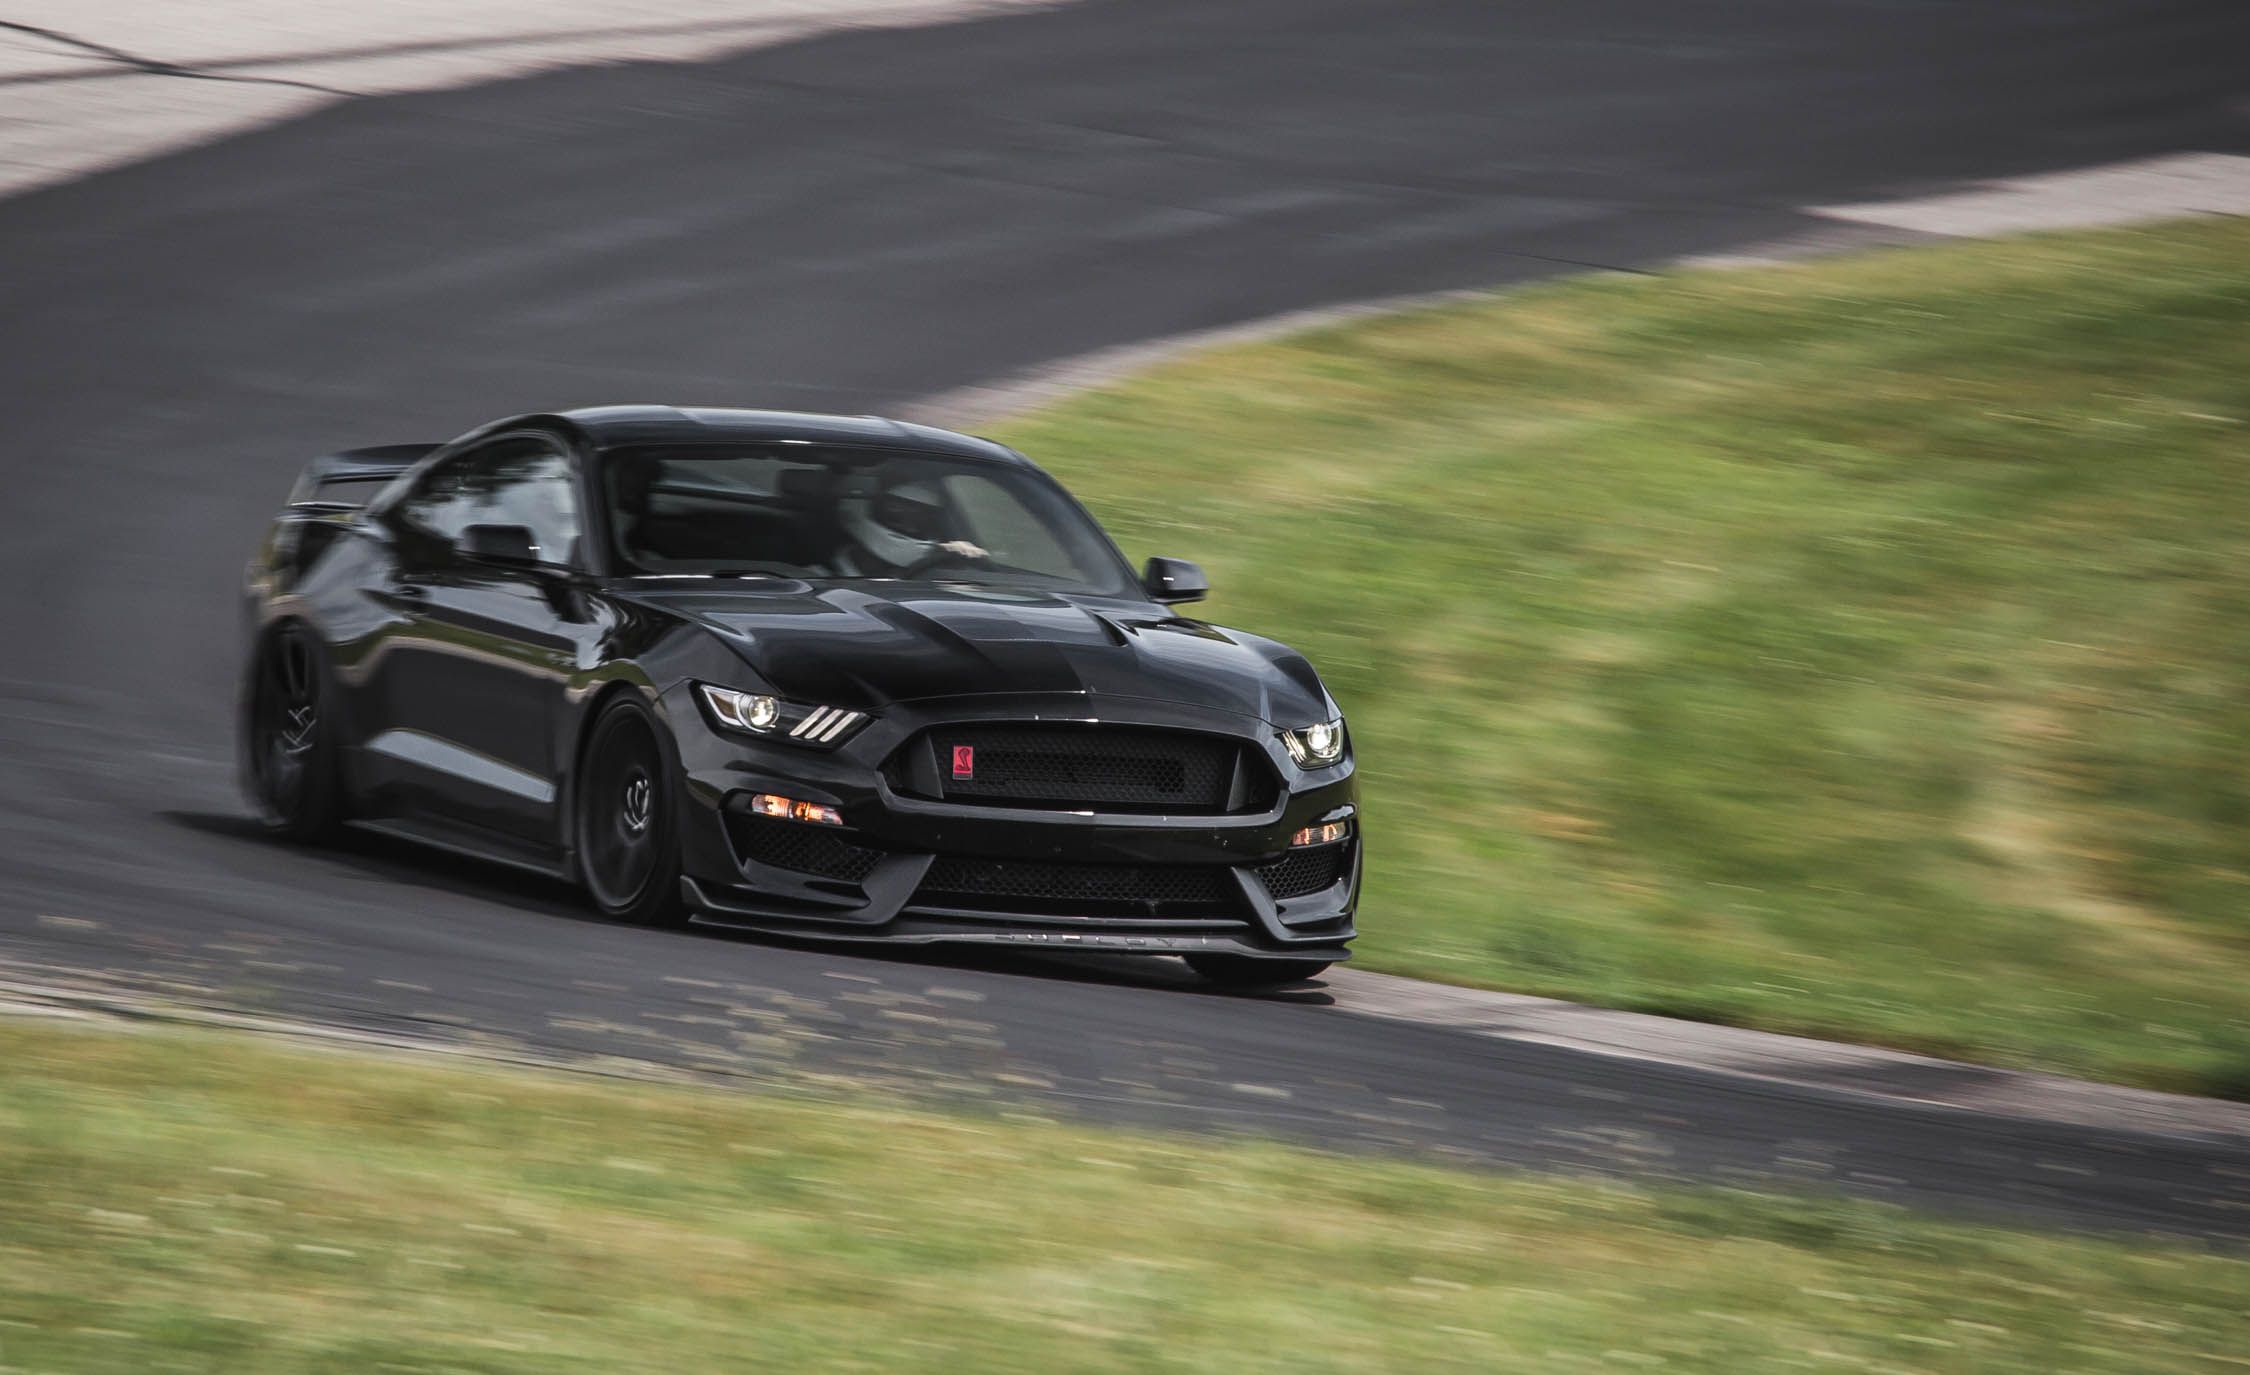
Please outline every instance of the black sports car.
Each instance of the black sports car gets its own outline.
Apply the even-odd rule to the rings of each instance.
[[[1360,869],[1354,765],[1340,711],[1305,658],[1277,643],[1175,615],[1207,590],[1195,564],[1152,558],[1139,579],[1098,525],[1051,477],[1000,444],[890,420],[751,411],[616,407],[503,419],[449,443],[352,450],[310,463],[248,572],[250,651],[241,706],[248,792],[273,829],[312,840],[347,822],[576,879],[603,913],[642,924],[689,919],[825,939],[994,943],[1180,955],[1207,977],[1232,984],[1299,980],[1347,956]]]

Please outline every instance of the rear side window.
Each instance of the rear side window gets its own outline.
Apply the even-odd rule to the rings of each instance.
[[[472,524],[514,525],[529,528],[543,563],[566,565],[574,562],[582,528],[569,457],[548,441],[533,436],[501,440],[458,456],[430,472],[400,507],[400,514],[421,532],[451,544]]]

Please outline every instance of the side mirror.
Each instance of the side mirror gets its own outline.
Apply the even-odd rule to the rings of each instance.
[[[496,564],[516,566],[536,566],[542,562],[541,552],[530,529],[520,525],[496,524],[475,524],[465,528],[455,543],[457,551],[466,558]]]
[[[1165,604],[1187,603],[1204,599],[1209,589],[1208,581],[1201,567],[1191,561],[1153,556],[1147,561],[1142,578],[1143,591],[1154,601]]]

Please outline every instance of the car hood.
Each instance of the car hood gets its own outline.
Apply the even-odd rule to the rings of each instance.
[[[776,692],[791,699],[872,711],[899,702],[995,693],[1082,694],[1090,698],[1149,699],[1251,716],[1288,727],[1330,716],[1327,694],[1304,657],[1273,641],[1178,617],[1149,604],[1021,591],[920,584],[831,586],[758,582],[720,589],[632,591],[627,599],[703,627],[729,645]]]

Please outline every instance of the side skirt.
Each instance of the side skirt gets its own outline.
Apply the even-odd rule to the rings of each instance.
[[[573,877],[563,856],[552,850],[516,838],[455,825],[442,826],[412,817],[354,819],[351,824],[362,830],[394,838],[466,858],[489,862],[568,882]]]

